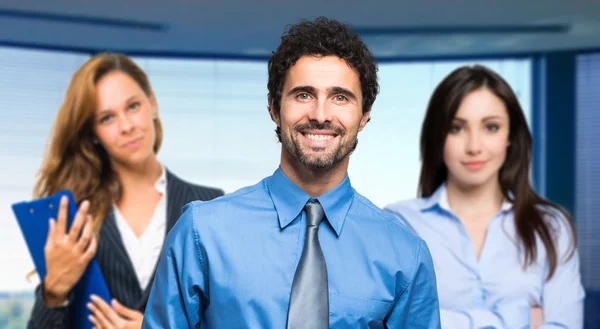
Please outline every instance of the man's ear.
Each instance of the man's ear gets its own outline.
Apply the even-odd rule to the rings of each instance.
[[[370,110],[364,113],[363,113],[358,129],[358,131],[362,131],[366,125],[367,123],[370,119],[370,112],[371,112]]]
[[[275,109],[273,105],[273,98],[270,102],[269,107],[269,111],[271,118],[276,124],[279,127],[281,127],[279,114]]]

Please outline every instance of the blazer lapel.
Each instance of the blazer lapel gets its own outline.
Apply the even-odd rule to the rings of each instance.
[[[181,209],[185,202],[186,202],[185,198],[186,186],[178,181],[178,179],[167,170],[167,223],[166,227],[165,236],[168,234],[177,221],[181,215]]]
[[[101,234],[101,238],[106,240],[111,245],[111,250],[127,268],[127,273],[133,276],[137,282],[137,277],[135,273],[134,267],[128,255],[126,250],[120,233],[117,226],[115,216],[113,210],[110,211],[102,225]]]
[[[175,224],[181,215],[181,208],[185,201],[185,186],[179,182],[175,176],[170,173],[170,171],[166,170],[167,180],[167,200],[166,198],[167,206],[165,237]],[[151,281],[149,282],[147,287],[145,287],[138,305],[138,309],[144,310],[151,290],[156,272],[157,263],[154,268]]]

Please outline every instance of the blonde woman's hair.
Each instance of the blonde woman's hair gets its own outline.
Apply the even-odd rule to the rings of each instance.
[[[95,141],[93,127],[96,108],[96,90],[98,81],[109,73],[120,72],[127,74],[136,82],[148,97],[155,99],[149,80],[145,72],[131,59],[123,54],[106,53],[94,56],[81,67],[73,75],[58,113],[50,136],[47,150],[34,189],[34,198],[44,197],[66,189],[71,190],[77,204],[86,199],[90,202],[89,213],[93,215],[95,232],[99,231],[103,221],[113,204],[121,198],[122,186],[117,174],[112,170],[108,155],[105,149]],[[158,116],[154,121],[156,136],[153,152],[158,153],[162,140],[162,127]]]

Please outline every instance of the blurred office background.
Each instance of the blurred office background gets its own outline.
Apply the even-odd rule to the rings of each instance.
[[[227,193],[256,182],[276,170],[280,151],[267,110],[267,61],[287,24],[324,15],[352,25],[380,61],[380,93],[373,107],[372,120],[359,138],[359,147],[352,156],[349,172],[354,187],[381,207],[395,200],[415,197],[419,166],[418,139],[425,108],[435,85],[455,67],[478,62],[498,71],[512,86],[520,99],[534,135],[535,149],[533,173],[535,187],[540,194],[566,207],[574,216],[580,238],[581,271],[588,296],[586,307],[586,328],[600,328],[600,238],[599,203],[600,163],[600,2],[596,1],[441,1],[257,1],[223,0],[219,1],[107,0],[94,2],[1,0],[0,13],[0,328],[24,328],[32,303],[37,277],[26,281],[26,274],[34,268],[10,207],[13,202],[29,199],[51,126],[72,73],[93,54],[105,51],[121,51],[133,57],[149,75],[157,96],[165,134],[160,160],[178,175],[196,183],[222,187]]]

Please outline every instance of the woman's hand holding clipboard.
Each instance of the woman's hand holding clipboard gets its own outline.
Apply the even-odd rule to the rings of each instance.
[[[71,328],[91,329],[95,325],[88,319],[92,313],[86,306],[91,300],[91,296],[95,295],[107,301],[112,301],[111,296],[99,266],[94,256],[97,248],[97,239],[93,230],[92,220],[88,214],[89,205],[84,201],[78,210],[71,191],[65,190],[47,197],[13,204],[12,207],[41,281],[44,289],[44,302],[48,307],[62,306],[68,303],[70,323]]]
[[[97,248],[97,241],[93,231],[92,216],[88,214],[89,202],[83,201],[76,214],[69,230],[67,232],[67,218],[69,202],[67,196],[61,196],[57,220],[50,219],[47,241],[44,250],[47,274],[44,280],[44,297],[46,304],[50,307],[62,306],[68,299],[68,295],[83,274],[87,266],[94,256]]]

